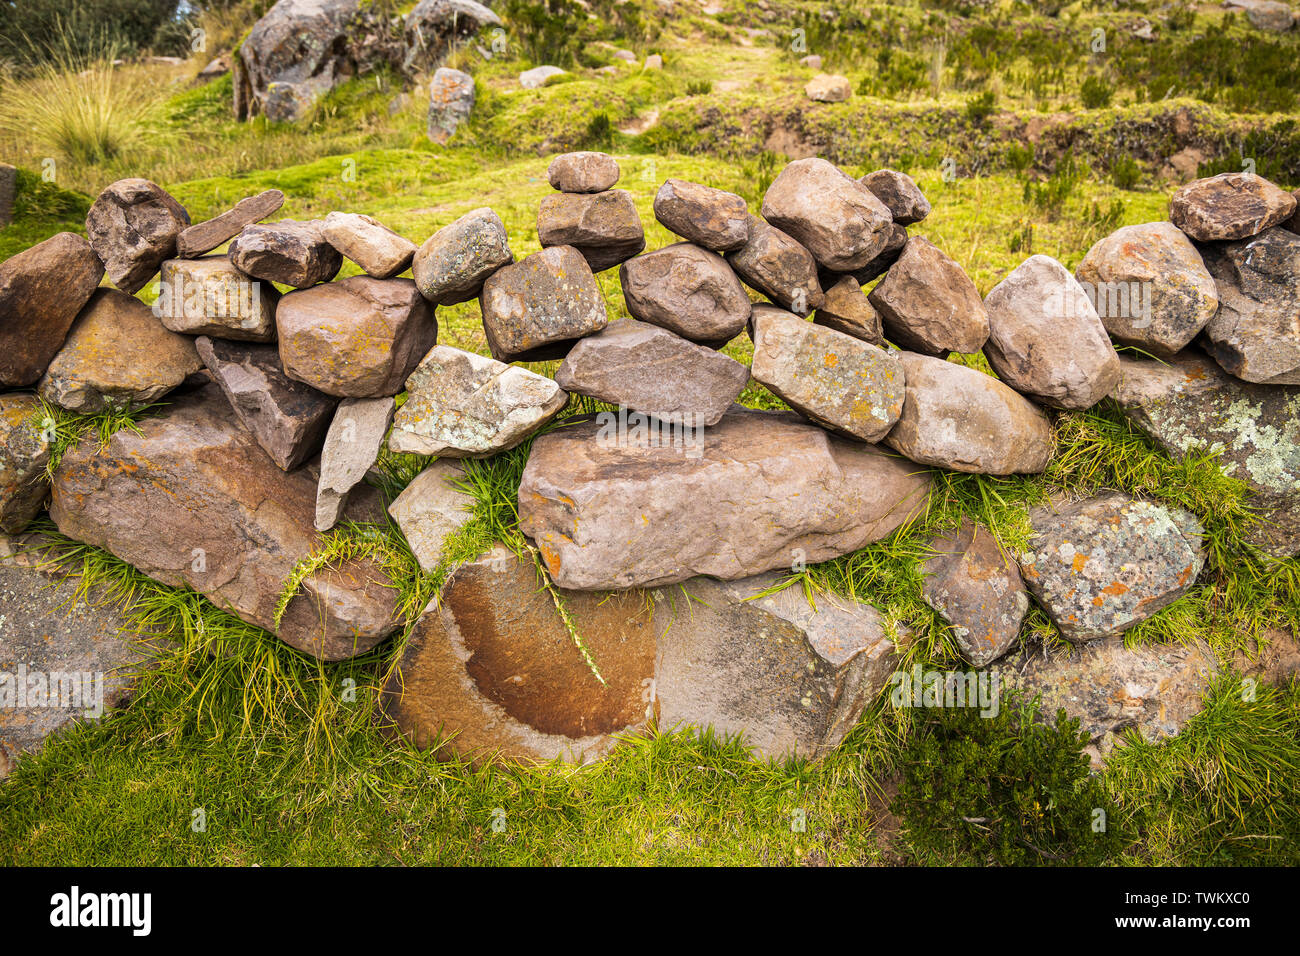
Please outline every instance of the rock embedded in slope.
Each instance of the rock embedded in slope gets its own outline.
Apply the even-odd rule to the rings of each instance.
[[[973,282],[953,260],[923,237],[908,238],[902,253],[867,298],[881,315],[885,336],[901,348],[928,355],[945,356],[950,352],[973,353],[981,350],[989,336],[989,320],[983,303]]]
[[[645,247],[644,229],[631,194],[624,190],[608,190],[596,193],[551,193],[541,200],[538,215],[538,238],[543,247],[570,246],[578,250],[587,261],[593,272],[599,272],[619,264],[643,251]]]
[[[992,368],[1006,384],[1039,402],[1062,409],[1090,409],[1113,389],[1119,378],[1119,358],[1087,293],[1059,262],[1045,255],[1033,255],[991,290],[984,300],[991,332],[984,351]]]
[[[893,355],[881,348],[769,306],[756,306],[753,315],[754,350],[751,371],[754,378],[807,418],[820,425],[865,442],[878,442],[887,434],[902,413],[905,394],[904,369]]]
[[[308,576],[276,631],[275,614],[281,591],[295,565],[318,549],[321,540],[312,527],[316,482],[309,469],[281,471],[230,411],[229,403],[214,383],[179,397],[159,414],[140,420],[139,431],[120,429],[104,447],[91,437],[67,452],[54,476],[51,517],[63,534],[109,551],[165,585],[194,588],[222,608],[252,624],[274,632],[293,647],[326,660],[344,659],[369,650],[398,628],[395,588],[370,560],[346,560]]]
[[[577,339],[600,331],[609,323],[605,303],[590,267],[579,251],[570,246],[552,246],[497,270],[484,283],[481,295],[481,307],[484,330],[492,356],[500,362],[531,361],[563,358]]]
[[[0,394],[0,531],[11,534],[21,532],[43,507],[50,487],[46,471],[54,438],[53,423],[47,419],[44,408],[36,397],[25,393]]]
[[[772,182],[763,198],[762,215],[770,224],[786,233],[809,250],[820,265],[834,271],[850,271],[866,265],[883,250],[893,220],[887,207],[866,187],[823,159],[810,158],[793,161]]]
[[[564,193],[579,193],[586,194],[603,192],[610,189],[619,181],[621,170],[616,160],[606,153],[594,151],[576,151],[555,156],[548,167],[547,174],[548,181],[553,188]]]
[[[297,468],[318,452],[338,400],[288,376],[283,372],[277,347],[272,344],[243,343],[201,336],[195,342],[198,354],[243,424],[277,465],[287,471]]]
[[[1274,557],[1300,555],[1300,387],[1254,385],[1234,378],[1208,358],[1190,350],[1165,363],[1121,357],[1121,379],[1113,396],[1126,415],[1177,460],[1198,450],[1220,453],[1215,462],[1227,473],[1245,482],[1253,492],[1249,505],[1260,512],[1260,521],[1246,526],[1243,537]]]
[[[881,169],[863,176],[859,181],[871,191],[889,210],[894,222],[902,226],[910,225],[924,220],[931,213],[931,205],[913,179],[905,173],[888,169]]]
[[[899,419],[884,442],[913,461],[961,472],[996,475],[1042,473],[1056,449],[1052,427],[1042,410],[1000,381],[977,370],[933,357],[903,351],[897,355],[906,377],[906,399]]]
[[[231,262],[242,272],[254,278],[275,282],[301,289],[332,280],[342,266],[342,256],[325,237],[322,224],[319,220],[305,221],[282,220],[272,223],[259,223],[246,226],[229,246],[228,253]]]
[[[395,277],[410,267],[417,248],[414,244],[370,216],[330,211],[322,222],[321,229],[326,240],[343,256],[358,264],[366,274],[379,279]]]
[[[502,267],[514,262],[504,225],[494,210],[484,207],[470,212],[434,233],[416,252],[412,266],[412,274],[423,296],[435,305],[451,305],[470,300],[479,295],[486,279]]]
[[[379,279],[357,276],[289,293],[280,301],[276,316],[280,354],[285,374],[332,396],[353,398],[390,397],[401,391],[408,376],[437,340],[437,325],[433,311],[410,279]]]
[[[581,394],[665,420],[706,426],[715,424],[739,397],[750,377],[748,369],[742,364],[706,346],[695,344],[661,327],[633,319],[616,320],[603,331],[578,341],[555,374],[555,382],[567,392]]]
[[[1090,297],[1107,331],[1118,341],[1163,358],[1171,357],[1191,342],[1214,316],[1219,302],[1214,280],[1206,269],[1200,253],[1183,232],[1169,222],[1125,226],[1092,245],[1076,271],[1076,278]]]
[[[700,184],[670,178],[664,182],[656,194],[654,202],[655,217],[666,228],[687,241],[714,252],[726,252],[742,248],[749,239],[751,217],[744,199],[736,194]]]
[[[1197,242],[1237,240],[1253,236],[1288,219],[1296,210],[1296,197],[1260,176],[1247,172],[1230,172],[1194,181],[1178,190],[1170,201],[1170,221]]]
[[[518,77],[521,86],[525,89],[536,89],[545,86],[550,79],[556,76],[564,75],[567,71],[552,65],[541,65],[521,72]]]
[[[673,614],[667,596],[657,591],[655,622],[660,631],[653,687],[657,726],[667,729],[684,726],[710,727],[720,736],[739,735],[757,759],[817,759],[835,750],[888,683],[900,660],[883,615],[867,604],[832,594],[818,594],[814,608],[798,585],[760,596],[781,581],[781,574],[765,574],[733,582],[696,578],[681,585],[688,607]]]
[[[405,53],[402,65],[405,75],[426,74],[445,60],[458,41],[465,41],[473,37],[485,26],[501,26],[501,21],[491,9],[475,0],[420,0],[402,20]]]
[[[923,563],[922,597],[951,627],[962,657],[973,666],[982,667],[1007,653],[1017,641],[1021,624],[1031,605],[1015,560],[1004,551],[987,528],[964,519],[960,527],[933,540],[930,546],[935,553]]]
[[[697,343],[719,346],[739,334],[749,319],[751,303],[740,281],[720,256],[691,243],[678,243],[629,259],[620,269],[620,280],[628,312],[637,319],[659,326]]]
[[[232,209],[209,220],[186,227],[177,237],[176,257],[180,259],[194,259],[209,253],[236,236],[247,226],[265,219],[280,209],[284,201],[284,195],[279,189],[272,189],[240,200]]]
[[[429,103],[426,120],[426,136],[432,142],[439,145],[445,145],[459,128],[470,119],[476,100],[476,87],[472,76],[462,71],[439,66],[429,83]]]
[[[780,307],[805,317],[824,303],[823,290],[818,280],[817,264],[811,253],[792,238],[756,216],[749,218],[749,238],[745,245],[727,255],[726,261],[740,278],[752,288],[765,295]]]
[[[454,458],[485,458],[515,447],[556,417],[566,407],[568,395],[550,378],[476,354],[441,345],[429,352],[407,381],[408,398],[397,414],[388,446],[394,451]]]
[[[281,296],[271,283],[250,278],[240,271],[224,256],[210,256],[196,259],[173,259],[162,263],[159,293],[152,310],[168,330],[190,335],[205,335],[226,339],[271,343],[276,337],[275,312]]]
[[[317,488],[314,526],[319,531],[326,531],[335,526],[344,513],[350,492],[361,482],[378,457],[395,412],[395,400],[390,397],[344,399],[335,410],[324,439]]]
[[[847,101],[852,96],[852,87],[846,76],[830,74],[818,74],[810,79],[804,88],[806,97],[817,102],[835,103]]]
[[[429,574],[438,568],[446,540],[466,525],[472,519],[475,502],[474,496],[458,488],[455,483],[466,480],[463,468],[456,460],[439,459],[419,474],[389,506],[388,511],[402,532],[423,571]]]
[[[1202,527],[1193,515],[1185,511],[1112,493],[1086,499],[1036,508],[1030,512],[1032,533],[1026,550],[1018,558],[1026,586],[1068,640],[1080,642],[1117,635],[1147,619],[1191,589],[1203,566]]]
[[[51,363],[39,385],[39,394],[49,402],[74,412],[91,414],[112,409],[130,409],[153,403],[177,387],[203,366],[190,338],[168,331],[142,301],[115,289],[100,289],[93,295],[74,324],[63,348]]]
[[[64,232],[18,253],[0,263],[0,387],[24,387],[37,383],[64,342],[76,318],[99,284],[104,274],[103,265],[86,239]]]
[[[169,194],[154,182],[138,178],[129,178],[112,183],[97,198],[87,214],[86,231],[92,248],[103,263],[108,276],[121,291],[130,294],[140,291],[158,271],[163,261],[176,256],[178,236],[191,223],[187,211]]]
[[[520,529],[537,543],[552,579],[561,587],[594,590],[670,584],[701,574],[730,579],[840,556],[886,536],[927,505],[930,473],[855,441],[841,439],[791,413],[750,411],[736,406],[716,426],[684,434],[641,426],[621,428],[616,416],[588,418],[545,433],[534,441],[519,492]]]
[[[825,289],[823,305],[814,313],[814,323],[829,328],[877,346],[883,346],[884,342],[880,315],[872,305],[855,278],[846,275]]]
[[[1221,366],[1235,376],[1249,382],[1282,385],[1300,385],[1300,235],[1275,227],[1246,240],[1201,246],[1205,265],[1215,281],[1219,299],[1219,310],[1203,329],[1202,344]]]

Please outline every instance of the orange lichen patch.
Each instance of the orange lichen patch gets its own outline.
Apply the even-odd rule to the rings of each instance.
[[[1193,565],[1188,565],[1180,574],[1178,580],[1178,584],[1180,587],[1186,584],[1193,572]]]
[[[1076,553],[1072,562],[1072,570],[1077,573],[1082,571],[1091,556],[1087,554],[1080,553]]]
[[[832,353],[827,353],[824,358],[824,363],[827,368],[835,368],[838,364],[838,357]]]
[[[538,541],[538,549],[547,567],[549,573],[554,576],[559,573],[562,563],[561,556],[544,541]]]
[[[1104,601],[1104,596],[1121,596],[1129,590],[1128,586],[1118,581],[1114,581],[1103,590],[1093,601],[1094,606],[1101,607]]]
[[[1191,382],[1198,381],[1206,379],[1207,375],[1204,369],[1197,368],[1188,371],[1186,374],[1186,381]]]

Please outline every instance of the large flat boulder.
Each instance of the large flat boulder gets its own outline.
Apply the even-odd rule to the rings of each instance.
[[[1255,235],[1288,219],[1296,211],[1296,199],[1291,194],[1264,178],[1249,172],[1230,172],[1194,181],[1178,190],[1170,201],[1170,220],[1195,241],[1237,240]]]

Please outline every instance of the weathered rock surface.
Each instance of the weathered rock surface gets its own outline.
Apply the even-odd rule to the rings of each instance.
[[[913,224],[923,220],[931,213],[931,205],[913,179],[905,173],[888,169],[881,169],[863,176],[859,181],[871,191],[889,210],[894,222],[902,226]]]
[[[664,594],[655,603],[655,625],[660,631],[653,689],[659,728],[711,726],[720,737],[739,734],[755,756],[764,759],[817,758],[835,749],[886,685],[899,660],[881,613],[867,604],[829,594],[818,594],[815,611],[797,585],[763,597],[756,596],[780,581],[780,574],[767,574],[731,582],[696,578],[681,586],[694,600],[677,599],[675,612]]]
[[[502,267],[514,262],[504,225],[494,210],[484,207],[470,212],[434,233],[420,248],[413,259],[412,274],[423,296],[435,305],[451,305],[470,300],[479,295],[486,279]]]
[[[190,338],[168,331],[143,302],[114,288],[97,290],[75,322],[63,348],[51,363],[37,389],[43,398],[73,412],[94,413],[111,408],[131,408],[152,403],[174,389],[203,366]]]
[[[825,74],[819,74],[808,81],[805,85],[805,94],[809,99],[819,102],[836,103],[848,100],[852,94],[852,88],[848,78],[841,75]]]
[[[493,11],[474,0],[420,0],[404,19],[405,56],[402,69],[409,75],[426,73],[442,62],[451,50],[455,41],[472,37],[485,26],[498,26],[502,23]]]
[[[1255,235],[1288,219],[1297,210],[1294,196],[1262,177],[1248,172],[1221,174],[1193,182],[1176,191],[1170,202],[1170,220],[1193,239],[1202,242],[1218,240],[1236,240]]]
[[[364,275],[289,293],[280,302],[276,315],[281,359],[286,375],[336,397],[367,398],[394,396],[401,391],[407,377],[437,340],[437,325],[433,311],[410,279],[376,279]]]
[[[897,356],[906,376],[906,400],[897,423],[884,442],[913,461],[963,472],[999,475],[1026,473],[1033,474],[1043,471],[1055,451],[1052,426],[1041,409],[999,381],[975,369],[932,357],[902,351]]]
[[[492,356],[501,362],[530,361],[563,358],[577,339],[602,330],[609,323],[604,301],[590,268],[579,251],[569,246],[553,246],[497,270],[484,282],[481,299],[483,325]]]
[[[1215,282],[1219,298],[1219,310],[1204,328],[1202,341],[1207,351],[1230,373],[1249,382],[1293,385],[1300,384],[1300,236],[1276,227],[1244,241],[1202,246],[1204,262]]]
[[[800,316],[806,316],[824,303],[822,288],[818,281],[817,264],[811,253],[794,239],[755,216],[749,218],[749,239],[741,248],[727,255],[726,261],[746,284],[765,295],[778,305]]]
[[[1166,363],[1121,357],[1122,377],[1113,396],[1127,416],[1177,460],[1195,449],[1221,452],[1217,462],[1228,473],[1248,484],[1254,494],[1250,504],[1260,512],[1261,522],[1247,527],[1246,538],[1273,556],[1287,557],[1300,553],[1300,387],[1250,385],[1229,375],[1209,359],[1189,350]]]
[[[959,528],[936,538],[930,545],[935,554],[924,562],[923,598],[951,627],[962,656],[973,666],[981,667],[1002,656],[1015,644],[1030,603],[1016,561],[1003,550],[989,529],[965,519]]]
[[[261,221],[281,209],[285,196],[279,189],[271,189],[239,201],[233,208],[211,219],[185,228],[177,238],[176,256],[180,259],[192,259],[205,255],[236,236],[247,226]]]
[[[833,284],[844,275],[852,276],[861,287],[868,284],[883,274],[897,261],[908,241],[909,236],[905,227],[895,223],[887,227],[885,245],[879,253],[862,267],[843,273],[819,268],[819,280],[824,288]]]
[[[440,145],[446,144],[458,128],[470,119],[476,100],[476,88],[473,78],[468,73],[439,66],[429,84],[429,104],[427,116],[427,135],[430,141]]]
[[[333,280],[342,266],[342,256],[326,238],[320,221],[281,220],[274,223],[250,224],[232,241],[228,249],[229,260],[242,272],[252,277],[291,286],[300,289]]]
[[[745,200],[738,195],[708,186],[670,178],[659,188],[654,201],[655,218],[668,229],[689,242],[714,252],[726,252],[743,247],[749,239],[750,215]]]
[[[663,419],[707,426],[715,424],[739,397],[750,377],[746,366],[705,346],[695,344],[663,328],[633,319],[614,321],[601,332],[578,341],[555,374],[555,382],[567,392],[582,394]]]
[[[1183,595],[1194,583],[1204,563],[1201,525],[1190,513],[1114,493],[1032,510],[1029,515],[1033,530],[1027,550],[1017,558],[1027,587],[1068,640],[1079,642],[1116,635],[1142,622]]]
[[[271,283],[251,279],[240,271],[223,255],[195,259],[173,259],[162,263],[159,295],[153,306],[154,313],[168,330],[191,335],[205,335],[228,339],[269,343],[276,338],[275,311],[281,296]]]
[[[465,479],[464,470],[457,461],[440,458],[418,475],[389,506],[389,512],[401,530],[423,571],[432,572],[439,566],[445,540],[466,525],[471,518],[475,502],[474,496],[459,489],[454,483]]]
[[[881,318],[856,280],[851,276],[844,276],[825,290],[823,303],[814,314],[814,323],[829,328],[877,346],[884,346]]]
[[[593,272],[599,272],[619,264],[645,249],[644,229],[631,194],[624,190],[607,190],[596,193],[555,193],[545,196],[540,203],[538,215],[538,237],[543,247],[572,246],[583,255]]]
[[[884,437],[901,415],[905,394],[904,369],[893,355],[879,347],[810,322],[783,310],[761,305],[753,309],[753,377],[813,422],[862,441],[875,443]]]
[[[880,314],[886,337],[901,348],[927,355],[946,356],[949,352],[974,353],[983,347],[989,336],[988,316],[975,285],[958,264],[923,237],[909,238],[900,256],[869,295],[869,301]]]
[[[476,354],[441,345],[431,350],[406,382],[409,396],[396,417],[389,444],[393,451],[454,458],[483,458],[515,447],[559,414],[567,403],[567,394],[550,378]]]
[[[762,206],[763,218],[807,248],[819,264],[834,271],[850,271],[866,265],[884,249],[893,219],[887,207],[866,187],[823,159],[809,158],[794,161],[787,165],[767,189]]]
[[[86,240],[71,233],[60,233],[0,263],[0,386],[28,386],[37,382],[64,343],[70,328],[104,275],[104,267]]]
[[[547,174],[549,184],[560,192],[589,194],[609,190],[619,181],[621,170],[616,160],[606,153],[593,151],[579,151],[558,155],[549,164]]]
[[[282,587],[296,564],[316,550],[320,540],[312,527],[316,482],[310,469],[282,472],[231,414],[228,401],[214,384],[181,396],[160,414],[141,420],[138,432],[122,428],[102,449],[93,437],[67,452],[55,476],[50,515],[62,533],[110,551],[163,584],[191,587],[249,623],[271,630],[295,648],[330,661],[368,651],[397,628],[395,592],[384,575],[370,561],[348,561],[309,576],[276,631],[275,610]]]
[[[395,400],[389,397],[342,400],[334,412],[326,434],[320,460],[320,472],[317,488],[314,526],[320,532],[334,527],[343,515],[350,493],[363,479],[378,457],[395,412]]]
[[[690,243],[678,243],[629,259],[620,269],[620,280],[628,310],[633,317],[669,330],[694,342],[719,346],[739,334],[749,319],[751,303],[740,281],[720,256]]]
[[[1098,314],[1082,288],[1057,260],[1043,255],[1033,255],[990,291],[985,301],[991,333],[984,350],[991,367],[1006,384],[1042,403],[1064,409],[1086,409],[1097,403],[1113,389],[1119,378],[1119,360]]]
[[[1213,317],[1219,305],[1215,284],[1197,250],[1184,233],[1170,222],[1125,226],[1093,245],[1076,270],[1076,278],[1090,297],[1107,331],[1117,340],[1165,359],[1188,345]]]
[[[860,443],[837,438],[791,414],[748,411],[737,406],[712,427],[684,437],[628,427],[623,434],[609,419],[590,419],[548,432],[535,440],[519,491],[520,529],[536,541],[553,580],[561,587],[591,590],[676,583],[700,573],[732,580],[802,561],[815,562],[846,554],[887,535],[927,503],[930,474]]]
[[[158,185],[145,179],[131,178],[114,182],[101,193],[89,210],[86,221],[86,231],[91,247],[102,262],[110,279],[123,292],[133,294],[141,290],[158,271],[163,261],[175,256],[179,234],[190,225],[189,215],[177,201]]]
[[[519,84],[525,89],[536,89],[544,86],[552,77],[564,75],[567,71],[551,65],[542,65],[519,73]]]
[[[322,222],[321,230],[326,240],[342,255],[359,265],[365,273],[375,278],[384,279],[395,277],[409,268],[417,249],[416,245],[368,215],[334,212],[329,212]]]
[[[1292,8],[1286,3],[1275,0],[1230,0],[1221,5],[1229,10],[1244,10],[1251,25],[1257,29],[1273,32],[1286,32],[1295,24],[1296,15]]]
[[[0,394],[0,531],[13,534],[22,531],[43,507],[49,488],[46,472],[53,436],[41,404],[34,396],[23,393]]]
[[[383,712],[421,749],[438,745],[447,752],[482,763],[494,760],[588,763],[607,755],[618,743],[617,736],[639,730],[647,720],[647,700],[655,672],[656,633],[641,595],[564,594],[566,607],[606,683],[602,684],[590,670],[533,567],[500,545],[481,558],[458,568],[415,627],[394,675],[384,689]]]
[[[0,163],[0,229],[5,228],[12,223],[14,214],[14,205],[17,189],[17,169],[12,164]]]
[[[277,465],[287,471],[296,468],[315,455],[319,448],[337,403],[336,399],[284,374],[276,345],[241,343],[202,336],[194,342],[199,356],[247,429]]]

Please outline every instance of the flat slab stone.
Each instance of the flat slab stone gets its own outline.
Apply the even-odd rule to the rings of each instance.
[[[739,334],[749,319],[751,303],[740,281],[720,256],[691,243],[677,243],[627,260],[620,269],[620,281],[628,311],[636,319],[659,326],[697,343],[724,343]]]
[[[241,200],[230,210],[212,219],[185,228],[177,238],[176,256],[181,259],[192,259],[205,255],[236,236],[248,225],[261,221],[281,209],[285,196],[279,189],[272,189]]]
[[[749,222],[749,238],[745,245],[727,255],[727,262],[747,285],[766,296],[779,306],[801,316],[806,316],[824,303],[822,287],[818,280],[817,264],[811,253],[794,239],[757,217],[750,217]]]
[[[933,540],[930,546],[935,554],[924,561],[923,599],[950,625],[962,656],[973,666],[981,667],[1005,654],[1016,643],[1023,620],[1031,605],[1015,559],[1004,551],[988,529],[965,519],[960,527]]]
[[[334,527],[342,516],[351,490],[361,483],[368,471],[376,462],[394,415],[395,401],[390,397],[361,399],[346,399],[340,402],[329,425],[322,451],[316,501],[315,528],[323,532]]]
[[[569,193],[553,193],[544,197],[540,203],[537,223],[539,240],[544,247],[559,246],[573,246],[584,256],[593,272],[599,272],[619,264],[643,251],[645,247],[644,229],[631,194],[624,190],[608,190],[591,194]]]
[[[412,264],[413,277],[425,298],[436,305],[451,305],[470,300],[479,295],[487,278],[502,267],[514,262],[504,225],[494,210],[484,207],[470,212],[438,230],[418,249]]]
[[[454,485],[466,479],[463,467],[456,460],[438,459],[418,475],[389,506],[389,513],[397,523],[423,571],[430,574],[439,566],[445,541],[468,523],[472,517],[475,498]]]
[[[275,312],[281,296],[271,283],[250,278],[240,271],[224,255],[195,259],[172,259],[162,263],[159,293],[152,309],[166,328],[179,333],[255,342],[271,342],[276,338]]]
[[[1257,234],[1288,219],[1296,210],[1296,200],[1291,194],[1260,176],[1246,172],[1230,172],[1194,181],[1178,190],[1170,201],[1170,218],[1174,225],[1199,242],[1243,239]]]
[[[790,413],[750,411],[736,406],[715,425],[698,433],[673,435],[609,415],[578,420],[535,439],[519,492],[520,529],[536,541],[553,580],[561,587],[590,590],[671,584],[701,573],[731,580],[805,561],[816,562],[846,554],[889,534],[927,503],[930,473],[861,443],[838,438]]]
[[[516,263],[499,268],[484,282],[481,299],[483,326],[492,356],[500,362],[533,361],[563,358],[577,339],[600,331],[609,323],[605,303],[589,266],[578,250],[564,245],[545,248]]]
[[[379,279],[395,277],[410,267],[417,249],[416,245],[370,216],[333,211],[327,214],[321,228],[325,237],[338,252],[361,267],[366,274]]]

